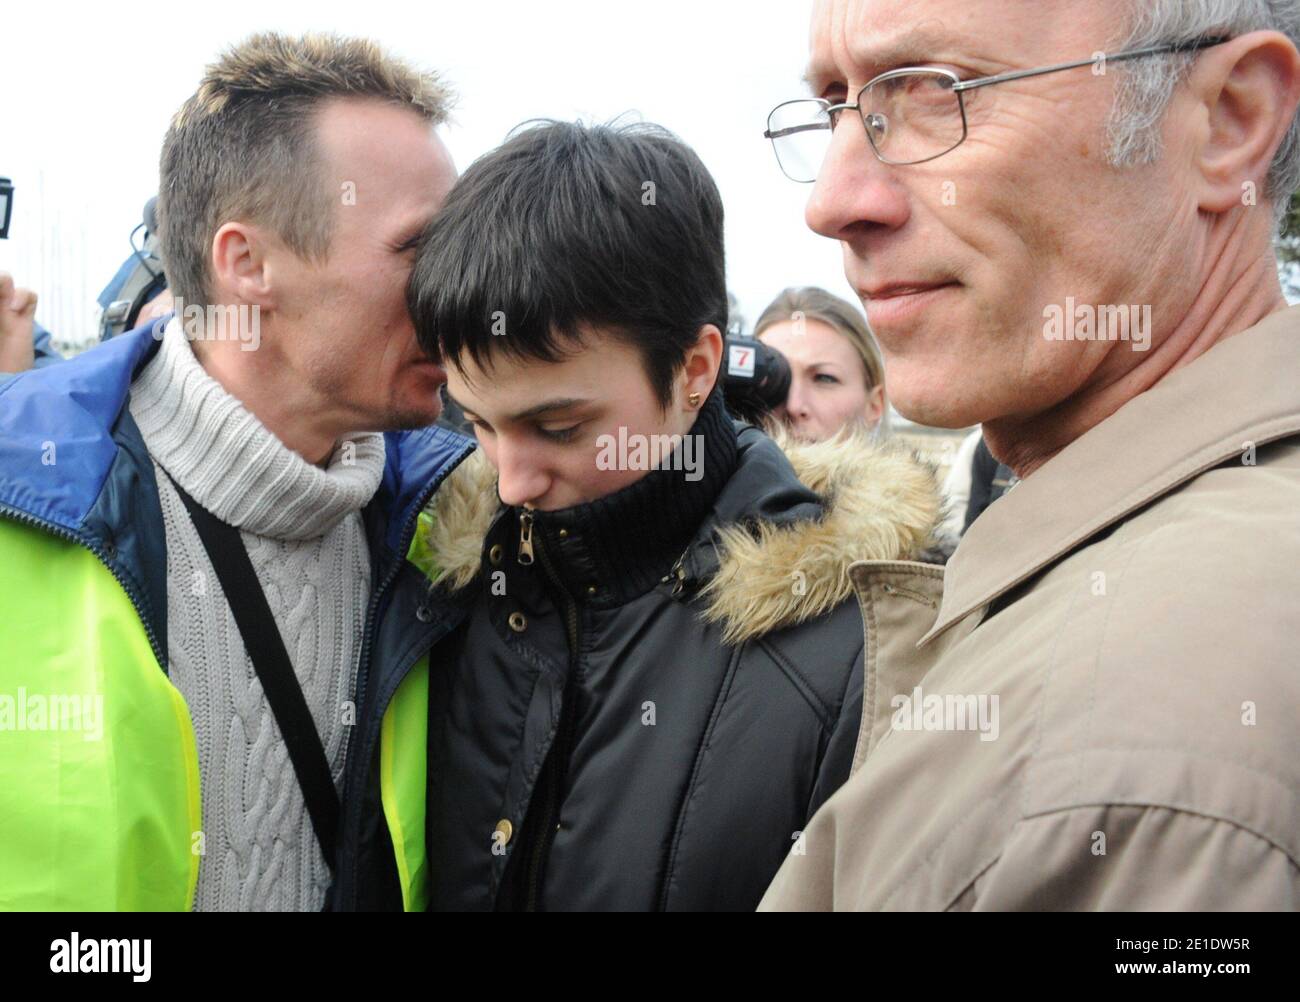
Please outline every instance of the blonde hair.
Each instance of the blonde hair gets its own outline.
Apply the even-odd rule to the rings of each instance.
[[[756,339],[768,328],[782,322],[791,322],[798,319],[819,321],[831,327],[848,340],[858,353],[863,363],[868,390],[884,383],[883,363],[879,349],[862,313],[850,303],[819,287],[786,288],[763,312],[755,324],[752,336]]]
[[[169,284],[175,295],[197,302],[209,301],[209,250],[217,229],[231,219],[255,220],[269,225],[290,248],[304,258],[321,258],[328,250],[334,222],[334,195],[323,183],[314,126],[319,105],[332,98],[371,98],[408,108],[434,126],[446,120],[452,95],[436,74],[420,71],[392,57],[373,41],[315,33],[294,37],[261,32],[232,47],[208,67],[196,92],[177,111],[165,137],[161,154],[158,208],[160,236]]]

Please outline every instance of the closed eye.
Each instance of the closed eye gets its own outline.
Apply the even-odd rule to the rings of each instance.
[[[413,250],[419,246],[423,233],[420,231],[415,233],[401,243],[396,246],[395,250],[398,254]]]
[[[544,437],[552,441],[559,443],[565,443],[571,441],[582,424],[576,424],[567,428],[553,429],[538,428],[538,432]]]

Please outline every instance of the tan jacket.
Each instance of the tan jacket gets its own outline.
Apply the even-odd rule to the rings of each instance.
[[[864,712],[851,778],[816,814],[765,895],[759,909],[1300,909],[1300,306],[1272,316],[1172,374],[1062,451],[983,514],[966,535],[946,570],[902,562],[862,562],[851,568],[867,630]]]

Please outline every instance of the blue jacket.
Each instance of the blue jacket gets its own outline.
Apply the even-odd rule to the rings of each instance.
[[[38,367],[55,362],[62,361],[62,357],[53,346],[51,333],[39,324],[34,324],[33,332],[34,366]]]
[[[71,360],[16,375],[0,383],[0,515],[77,543],[92,551],[121,583],[143,625],[160,666],[167,667],[167,585],[166,542],[154,469],[141,435],[127,408],[131,379],[158,350],[149,325],[121,335]],[[345,773],[339,875],[331,897],[337,906],[354,908],[401,908],[402,897],[377,782],[381,722],[399,684],[448,626],[424,604],[428,579],[406,559],[420,512],[444,478],[474,449],[472,441],[440,427],[386,434],[387,460],[381,486],[362,513],[372,556],[372,594],[366,620],[355,698],[357,713]],[[40,462],[52,442],[58,458],[54,466]],[[358,860],[365,861],[366,872],[358,879]]]
[[[107,309],[136,268],[139,267],[139,258],[133,254],[123,263],[108,284],[96,299],[101,308]],[[34,366],[39,367],[63,360],[62,356],[53,346],[51,332],[36,323],[33,330],[33,338],[35,359]]]

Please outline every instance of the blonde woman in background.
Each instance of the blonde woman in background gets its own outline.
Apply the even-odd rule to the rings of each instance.
[[[791,384],[786,403],[775,411],[775,416],[787,425],[795,437],[813,442],[831,438],[845,427],[857,423],[881,432],[886,430],[888,408],[880,353],[863,314],[852,304],[816,286],[784,290],[760,315],[752,336],[781,352],[791,364]]]

